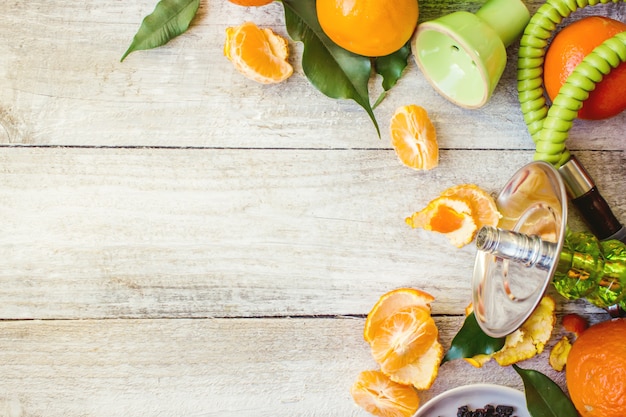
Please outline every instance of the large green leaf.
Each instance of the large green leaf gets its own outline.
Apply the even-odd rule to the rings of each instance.
[[[302,42],[304,47],[302,59],[302,67],[305,74],[312,85],[328,97],[338,99],[352,99],[366,110],[380,137],[380,131],[369,99],[368,84],[372,70],[370,58],[352,53],[340,47],[330,40],[322,30],[317,17],[315,5],[315,0],[282,0],[284,7],[286,27],[290,37],[295,41]]]
[[[519,366],[513,365],[514,370],[521,376],[524,384],[527,407],[532,417],[578,417],[578,414],[572,402],[565,394],[558,385],[547,376],[540,372],[533,370],[520,368]]]
[[[505,343],[505,338],[494,338],[489,336],[483,332],[478,323],[473,312],[466,317],[464,324],[452,341],[451,346],[442,360],[442,364],[448,361],[463,358],[470,358],[479,354],[491,354],[501,350]]]
[[[132,51],[151,49],[165,44],[175,37],[183,33],[187,30],[199,7],[200,0],[161,0],[156,6],[154,11],[149,15],[145,17],[131,44],[120,60],[122,62]]]
[[[383,78],[382,86],[384,90],[380,95],[373,107],[375,108],[384,98],[386,94],[398,81],[407,65],[407,61],[411,51],[410,46],[410,42],[407,42],[401,49],[389,55],[376,58],[374,65],[376,72],[382,76]]]

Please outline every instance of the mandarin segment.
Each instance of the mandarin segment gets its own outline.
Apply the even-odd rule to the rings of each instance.
[[[437,138],[436,131],[425,109],[416,105],[407,105],[397,109],[391,119],[390,128],[391,143],[398,157],[403,164],[411,168],[418,170],[429,170],[438,166],[439,160],[439,149]]]
[[[224,47],[224,54],[232,63],[236,70],[251,80],[264,84],[278,83],[285,80],[293,74],[293,68],[288,61],[289,51],[287,41],[269,29],[262,29],[251,22],[246,22],[237,27],[230,27],[226,29],[226,41]]]
[[[361,372],[350,390],[352,396],[355,403],[368,412],[376,416],[383,417],[410,417],[416,412],[419,406],[419,398],[416,392],[412,387],[394,382],[387,376],[380,371],[372,370]]]

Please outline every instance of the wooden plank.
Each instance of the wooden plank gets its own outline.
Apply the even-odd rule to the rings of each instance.
[[[495,194],[516,169],[531,160],[530,152],[510,152],[505,156],[509,167],[502,165],[503,153],[496,151],[466,151],[442,152],[440,168],[419,174],[400,165],[392,151],[356,150],[333,151],[297,150],[215,150],[48,148],[0,148],[0,216],[3,220],[3,232],[0,236],[0,274],[4,287],[0,318],[66,319],[114,317],[226,317],[365,314],[379,295],[394,287],[414,286],[428,290],[437,297],[436,314],[461,314],[470,296],[470,280],[475,250],[472,245],[457,250],[441,235],[410,229],[403,220],[449,186],[472,182]],[[625,152],[580,152],[580,159],[590,168],[619,218],[626,219],[626,198],[617,185],[624,179]]]
[[[281,3],[277,2],[262,8],[241,8],[226,1],[203,3],[197,18],[188,32],[161,48],[133,53],[122,63],[118,62],[144,18],[154,7],[154,1],[143,0],[130,5],[113,1],[69,5],[63,0],[51,0],[4,6],[0,15],[0,38],[12,40],[0,44],[0,143],[50,145],[278,148],[389,148],[388,123],[396,107],[413,103],[421,105],[428,110],[438,130],[440,146],[446,149],[534,149],[524,124],[517,100],[516,81],[516,45],[508,49],[509,62],[493,98],[487,106],[478,110],[464,110],[448,102],[432,89],[411,58],[402,78],[375,112],[383,134],[380,141],[364,110],[352,102],[333,100],[324,96],[307,82],[300,64],[302,45],[290,42],[296,74],[285,83],[271,86],[258,85],[238,74],[223,55],[224,28],[250,20],[273,29],[287,37]],[[601,123],[577,122],[568,144],[574,149],[623,149],[622,131],[626,118],[624,114]],[[476,10],[481,2],[448,3],[432,0],[419,2],[423,21],[457,10]],[[380,93],[380,80],[374,80],[371,87],[373,98]],[[600,8],[602,13],[617,14],[620,8]],[[541,2],[533,2],[528,5],[534,11]]]
[[[362,337],[363,319],[247,319],[34,321],[0,322],[0,412],[7,416],[32,417],[36,416],[61,417],[128,415],[139,416],[218,416],[222,417],[271,416],[369,416],[353,404],[348,390],[360,371],[377,368]],[[422,403],[444,390],[463,385],[482,382],[496,383],[522,389],[522,382],[511,367],[502,368],[492,361],[478,370],[460,359],[443,365],[431,390],[419,392]],[[563,386],[564,374],[551,370],[547,362],[548,351],[561,334],[557,329],[551,342],[542,355],[519,364],[523,367],[541,370]],[[442,343],[447,347],[461,324],[460,317],[436,317]]]

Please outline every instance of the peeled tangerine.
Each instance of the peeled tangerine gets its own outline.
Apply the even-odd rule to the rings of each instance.
[[[372,414],[379,416],[412,416],[420,404],[415,390],[424,390],[431,387],[437,375],[443,355],[443,348],[438,339],[438,330],[431,316],[430,303],[435,300],[431,295],[420,290],[409,288],[400,288],[382,295],[368,315],[365,325],[364,338],[370,345],[372,355],[380,367],[380,371],[363,371],[350,391],[357,404]]]
[[[544,296],[535,310],[532,314],[520,328],[506,337],[504,347],[499,351],[489,355],[477,355],[465,360],[476,367],[481,367],[493,357],[500,366],[507,366],[523,360],[529,359],[543,352],[545,345],[550,339],[556,319],[555,310],[556,305],[554,299],[549,296]]]

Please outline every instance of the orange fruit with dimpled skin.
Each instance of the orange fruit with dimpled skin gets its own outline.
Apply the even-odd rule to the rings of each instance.
[[[591,16],[579,20],[566,26],[556,34],[547,51],[544,64],[544,84],[549,97],[554,100],[563,84],[574,69],[592,50],[606,40],[621,32],[626,31],[626,24],[619,21],[602,16]],[[626,63],[622,63],[602,79],[589,94],[578,113],[578,117],[582,119],[598,120],[615,116],[626,109]]]
[[[584,331],[573,344],[568,356],[566,364],[566,381],[568,390],[573,403],[582,417],[626,417],[626,319],[614,319],[595,324]]]
[[[324,32],[334,43],[347,50],[356,54],[373,57],[389,55],[403,47],[410,39],[417,25],[419,13],[417,0],[395,0],[391,3],[385,0],[316,0],[316,6],[317,16],[321,27]]]

